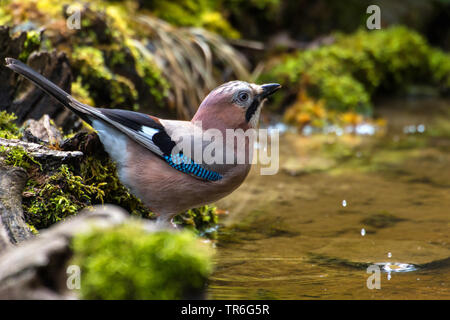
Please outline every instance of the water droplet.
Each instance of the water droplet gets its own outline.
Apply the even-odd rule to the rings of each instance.
[[[422,125],[420,125],[416,127],[415,125],[408,125],[410,126],[406,126],[403,128],[403,132],[406,134],[413,134],[417,132],[419,128],[419,126],[423,126],[421,127],[420,128],[424,130],[426,128]]]
[[[356,126],[356,133],[360,135],[374,135],[376,131],[376,127],[373,125],[368,123],[364,123]]]
[[[363,227],[361,230],[361,235],[364,236],[365,236],[366,232],[366,231]]]
[[[417,132],[422,133],[425,131],[425,125],[421,124],[420,123],[417,127]]]
[[[302,133],[307,136],[312,134],[313,132],[313,127],[312,127],[308,125],[307,125],[303,128]]]
[[[269,125],[267,128],[269,134],[272,134],[272,132],[277,131],[281,134],[282,133],[286,132],[291,128],[285,124],[280,122],[273,125]]]
[[[390,258],[392,257],[392,253],[390,252],[389,251],[387,255],[389,259]]]
[[[345,207],[347,206],[347,201],[345,200],[342,201],[342,206]]]

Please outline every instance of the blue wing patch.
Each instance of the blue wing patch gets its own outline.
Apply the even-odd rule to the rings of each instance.
[[[190,174],[202,179],[210,181],[216,181],[222,179],[222,176],[216,172],[209,170],[205,169],[191,159],[181,153],[174,155],[164,155],[164,158],[167,163],[175,169],[180,171],[186,173]]]

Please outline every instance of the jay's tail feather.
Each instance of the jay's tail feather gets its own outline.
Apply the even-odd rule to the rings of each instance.
[[[11,58],[5,58],[6,63],[6,67],[10,69],[23,76],[34,83],[47,93],[73,112],[85,121],[89,123],[92,121],[87,115],[92,115],[92,107],[81,103],[69,94],[50,81],[40,74],[28,66],[21,62],[15,59]]]

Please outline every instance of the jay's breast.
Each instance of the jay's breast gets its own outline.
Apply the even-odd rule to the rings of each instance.
[[[129,159],[128,164],[119,169],[119,175],[123,180],[122,182],[153,211],[160,214],[176,214],[191,208],[219,200],[233,191],[245,180],[250,168],[249,164],[236,165],[228,169],[221,180],[215,181],[206,181],[195,178],[185,173],[179,171],[173,168],[156,155],[137,144],[129,140],[126,151]]]

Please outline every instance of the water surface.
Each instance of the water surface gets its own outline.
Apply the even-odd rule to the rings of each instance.
[[[229,214],[221,220],[225,225],[220,229],[217,244],[216,269],[208,287],[208,297],[212,299],[450,299],[450,293],[450,152],[450,101],[433,99],[401,100],[385,102],[376,111],[388,121],[373,135],[331,134],[313,134],[306,136],[288,132],[280,137],[280,171],[274,176],[260,176],[258,167],[254,167],[246,182],[234,193],[217,204],[220,208],[228,210]],[[374,263],[381,268],[380,289],[369,289],[367,268]]]

